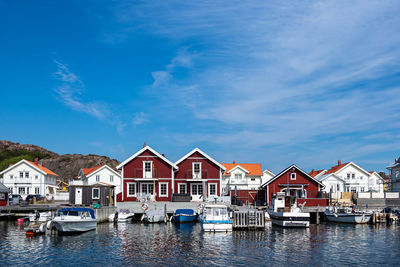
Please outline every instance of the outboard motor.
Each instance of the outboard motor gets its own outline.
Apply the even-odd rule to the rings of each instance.
[[[40,217],[40,212],[37,211],[35,215],[35,220],[38,220]]]
[[[116,211],[115,214],[114,219],[114,223],[117,223],[118,221],[118,211]]]

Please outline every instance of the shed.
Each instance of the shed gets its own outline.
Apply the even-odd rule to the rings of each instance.
[[[8,204],[8,194],[10,193],[10,189],[5,186],[4,184],[0,183],[0,206],[7,206]]]
[[[95,204],[99,204],[103,206],[115,206],[115,186],[110,184],[102,183],[97,183],[90,185],[69,185],[69,204],[73,205],[77,205],[88,206]]]

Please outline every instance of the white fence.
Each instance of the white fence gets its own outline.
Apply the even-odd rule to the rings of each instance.
[[[69,200],[69,192],[57,192],[55,196],[54,195],[54,200],[57,201],[63,201],[68,202]]]
[[[389,199],[399,198],[399,192],[387,192],[377,193],[369,192],[366,192],[362,193],[358,193],[358,198],[367,198],[367,199],[371,198],[384,199],[384,198]]]

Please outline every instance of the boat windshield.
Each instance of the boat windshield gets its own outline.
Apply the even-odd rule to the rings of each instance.
[[[204,210],[204,214],[207,215],[216,216],[220,216],[227,215],[227,209],[222,208],[210,207],[206,207]]]
[[[66,217],[66,215],[71,216],[78,216],[80,215],[78,211],[66,210],[67,211],[62,211],[57,213],[57,216],[65,215]]]

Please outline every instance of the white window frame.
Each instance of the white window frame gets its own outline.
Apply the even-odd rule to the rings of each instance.
[[[243,177],[242,173],[235,173],[234,176],[235,179],[238,180],[242,179]]]
[[[35,187],[35,194],[40,194],[40,187]]]
[[[96,182],[100,182],[100,175],[96,175],[95,178]]]
[[[25,176],[23,176],[27,179],[29,179],[30,178],[29,171],[25,171]]]
[[[208,183],[208,192],[209,196],[218,196],[218,184],[216,183]],[[210,189],[211,185],[215,185],[215,194],[212,194],[210,193]]]
[[[136,197],[137,195],[137,184],[134,182],[130,182],[126,183],[127,185],[127,197]],[[134,185],[135,188],[134,193],[135,194],[130,194],[129,186],[132,185],[130,184]]]
[[[170,183],[166,182],[160,182],[159,185],[159,197],[168,197],[169,194],[168,193],[169,186],[167,185]],[[166,194],[162,194],[161,187],[161,185],[166,185]]]
[[[24,195],[26,191],[24,190],[26,190],[25,187],[18,187],[18,194],[22,195],[20,194]]]
[[[11,173],[9,176],[10,179],[13,179],[13,175]]]
[[[22,179],[24,178],[24,173],[25,172],[21,171],[19,173],[19,178]]]
[[[35,175],[35,179],[38,179],[40,177],[37,175]]]
[[[143,194],[142,187],[143,189],[143,185],[146,185],[146,191],[149,191],[148,189],[150,184],[152,187],[153,185],[153,194],[149,194],[152,196],[154,196],[155,192],[154,184],[152,183],[141,183],[140,186],[140,193]],[[145,193],[148,194],[150,193]]]
[[[29,195],[30,193],[30,187],[26,187],[26,194]]]
[[[92,199],[96,199],[96,200],[100,199],[100,188],[99,188],[95,187],[97,188],[92,188]],[[95,197],[94,195],[94,191],[97,190],[98,190],[98,197]]]
[[[151,161],[143,161],[143,178],[153,178],[153,162]],[[145,165],[146,167],[146,163],[150,163],[150,172],[149,177],[145,174],[147,173],[146,170]]]
[[[110,175],[110,182],[112,182],[113,184],[114,180],[114,175]]]
[[[187,194],[187,183],[178,183],[178,193],[181,194]],[[181,187],[179,186],[184,185],[185,189],[185,191],[183,192],[181,191]]]
[[[198,178],[196,179],[201,179],[202,177],[202,163],[200,162],[192,162],[192,176],[194,179]],[[199,165],[199,171],[198,175],[200,176],[196,177],[195,172],[195,165]]]
[[[290,173],[290,180],[296,180],[296,173]]]

